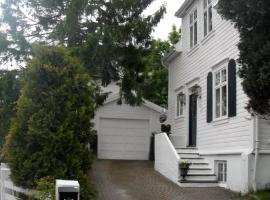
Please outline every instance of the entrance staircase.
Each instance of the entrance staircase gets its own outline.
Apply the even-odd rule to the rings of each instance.
[[[183,187],[214,187],[218,186],[218,183],[216,175],[214,174],[214,170],[203,156],[199,155],[198,150],[195,148],[190,148],[186,147],[188,148],[176,148],[176,150],[180,158],[180,162],[183,161],[187,161],[191,163],[190,168],[186,177],[186,180],[182,180],[182,177],[179,177],[179,184]]]

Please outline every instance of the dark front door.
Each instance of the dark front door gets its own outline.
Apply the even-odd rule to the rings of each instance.
[[[196,146],[197,132],[197,95],[195,94],[191,94],[189,98],[189,146],[194,147]]]

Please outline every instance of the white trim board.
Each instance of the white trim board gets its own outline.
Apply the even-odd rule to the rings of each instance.
[[[143,101],[142,105],[151,109],[157,112],[161,113],[166,112],[166,109],[149,101],[145,99],[143,99]],[[109,95],[107,99],[104,103],[104,105],[110,103],[119,99],[120,99],[120,97],[118,93],[114,93],[114,94]]]

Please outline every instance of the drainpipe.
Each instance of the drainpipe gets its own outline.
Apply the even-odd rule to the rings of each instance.
[[[168,65],[166,64],[165,63],[163,59],[161,59],[161,62],[162,66],[166,68],[167,69],[168,69]]]
[[[254,123],[255,121],[254,126],[255,126],[254,135],[254,140],[255,138],[254,145],[254,151],[255,155],[254,162],[253,179],[253,191],[255,192],[257,191],[256,178],[257,167],[259,152],[259,130],[258,132],[259,128],[258,118],[257,114],[254,118]]]

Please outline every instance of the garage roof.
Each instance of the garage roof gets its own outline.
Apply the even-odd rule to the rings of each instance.
[[[156,112],[163,113],[165,110],[166,112],[166,109],[151,102],[145,99],[143,99],[143,104],[144,106],[156,111]],[[118,93],[113,93],[111,94],[110,94],[104,103],[105,104],[118,100],[120,98]]]

